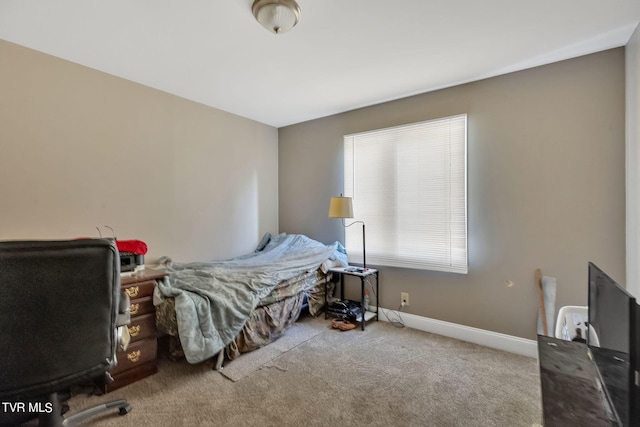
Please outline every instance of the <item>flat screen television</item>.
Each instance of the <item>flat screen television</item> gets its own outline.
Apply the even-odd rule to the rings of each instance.
[[[638,379],[638,370],[640,366],[638,362],[640,340],[638,339],[640,315],[640,311],[635,298],[594,264],[590,262],[588,268],[589,285],[588,306],[588,328],[587,341],[590,357],[594,361],[603,393],[603,401],[611,421],[620,426],[633,426],[640,425],[640,413]]]

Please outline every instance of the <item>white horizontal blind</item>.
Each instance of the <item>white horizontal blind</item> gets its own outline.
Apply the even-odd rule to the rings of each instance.
[[[446,118],[344,136],[344,195],[353,197],[354,219],[366,224],[366,264],[467,273],[466,154],[466,114]],[[362,263],[362,227],[355,225],[346,229],[345,245],[351,261]]]

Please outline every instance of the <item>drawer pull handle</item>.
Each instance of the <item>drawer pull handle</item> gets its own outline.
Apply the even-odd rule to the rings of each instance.
[[[130,336],[132,337],[136,337],[140,332],[141,327],[139,326],[141,325],[136,325],[128,328]]]
[[[137,314],[139,310],[140,306],[140,304],[136,303],[132,303],[130,306],[130,314],[133,315]]]
[[[141,351],[139,350],[137,350],[127,354],[127,356],[128,360],[134,363],[136,362],[140,359]]]
[[[139,286],[136,286],[128,288],[125,291],[128,295],[131,298],[136,297],[139,293]]]

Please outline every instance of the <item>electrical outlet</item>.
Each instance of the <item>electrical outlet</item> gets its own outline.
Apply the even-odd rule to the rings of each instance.
[[[401,292],[401,305],[406,306],[410,305],[409,304],[409,294],[405,292]]]

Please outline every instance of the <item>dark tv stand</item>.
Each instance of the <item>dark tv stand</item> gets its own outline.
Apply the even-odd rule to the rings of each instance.
[[[548,427],[585,426],[595,427],[604,426],[608,427],[617,425],[608,416],[609,409],[604,393],[599,389],[597,379],[598,375],[593,361],[589,358],[586,343],[567,341],[545,336],[538,335],[538,346],[544,426]]]

